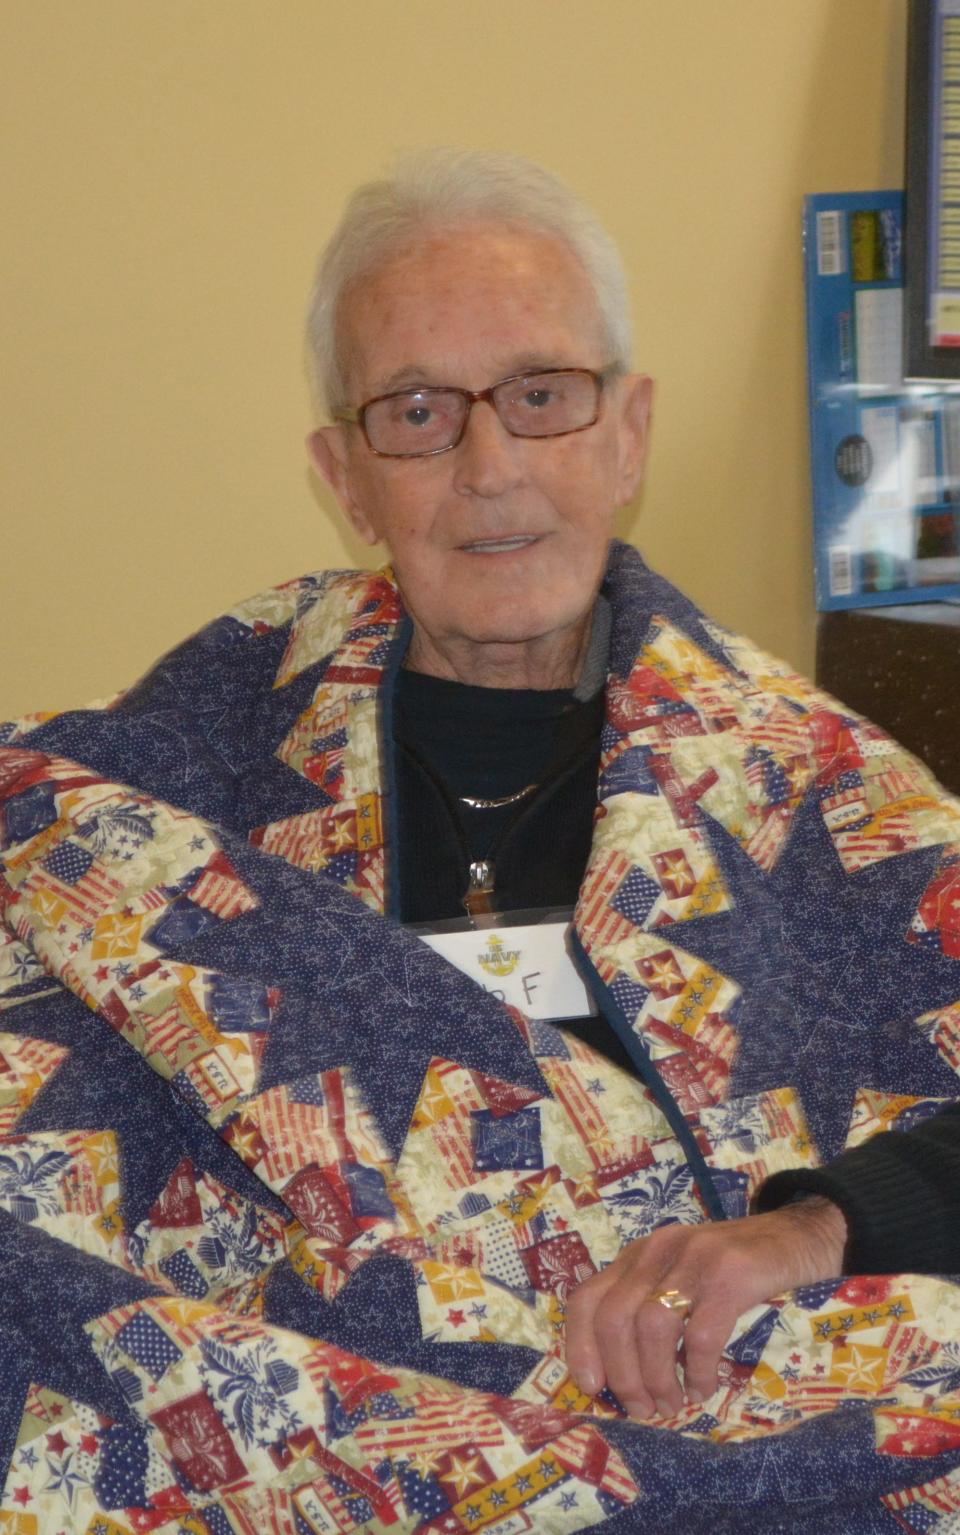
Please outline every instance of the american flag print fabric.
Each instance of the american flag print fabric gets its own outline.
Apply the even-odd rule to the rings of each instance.
[[[947,1278],[856,1275],[778,1297],[744,1315],[723,1354],[719,1391],[670,1420],[632,1423],[612,1396],[584,1397],[563,1362],[564,1311],[571,1289],[659,1225],[739,1214],[771,1171],[816,1162],[883,1129],[904,1130],[955,1097],[960,1054],[960,809],[884,734],[705,616],[618,544],[605,581],[613,625],[594,843],[577,913],[577,951],[589,985],[636,1066],[631,1074],[574,1037],[502,1007],[396,923],[396,827],[387,743],[393,685],[411,629],[389,571],[310,575],[245,603],[209,625],[107,705],[0,727],[0,1533],[19,1535],[347,1535],[357,1532],[665,1532],[952,1531],[960,1511],[960,1289]]]

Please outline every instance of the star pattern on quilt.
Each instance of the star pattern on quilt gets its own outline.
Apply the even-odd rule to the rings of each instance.
[[[543,1094],[549,1092],[512,1017],[477,988],[466,988],[459,973],[413,936],[395,927],[380,930],[365,907],[326,880],[304,884],[280,860],[258,861],[227,843],[239,869],[260,899],[260,909],[238,921],[212,927],[192,942],[169,949],[168,958],[232,970],[265,972],[284,996],[268,1035],[258,1083],[260,1090],[318,1071],[348,1067],[395,1157],[400,1155],[431,1059],[439,1055]],[[322,964],[308,963],[295,936],[306,928],[321,937]],[[374,1033],[369,1020],[370,994],[377,995],[379,1024]]]
[[[684,951],[705,961],[742,987],[733,1020],[739,1039],[731,1087],[733,1098],[791,1082],[798,1088],[806,1115],[824,1158],[841,1150],[857,1088],[868,1087],[945,1096],[956,1095],[957,1081],[913,1025],[921,1013],[956,1000],[960,993],[960,966],[937,951],[920,949],[906,940],[912,915],[941,853],[935,848],[894,856],[852,874],[843,871],[813,798],[801,808],[776,869],[766,874],[716,823],[705,822],[711,845],[733,902],[733,910],[673,925],[670,936]]]

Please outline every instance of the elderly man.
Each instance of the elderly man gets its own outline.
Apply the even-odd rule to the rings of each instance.
[[[573,902],[590,852],[609,627],[603,584],[616,510],[629,500],[641,480],[649,427],[651,380],[630,371],[630,331],[622,270],[607,236],[567,191],[537,168],[501,157],[440,155],[409,161],[395,181],[359,191],[321,266],[310,326],[320,388],[335,422],[310,437],[311,457],[363,541],[386,544],[413,630],[396,687],[394,742],[398,792],[401,919],[423,923],[471,911],[562,906]],[[941,1219],[940,1192],[957,1179],[956,1114],[949,1113],[891,1152],[855,1155],[833,1174],[780,1179],[760,1195],[762,1205],[791,1200],[806,1186],[809,1198],[745,1220],[696,1228],[669,1226],[635,1244],[572,1296],[567,1354],[584,1389],[594,1393],[606,1382],[638,1416],[677,1411],[681,1398],[674,1360],[683,1340],[687,1393],[700,1399],[714,1391],[719,1356],[736,1316],[774,1292],[841,1273],[849,1235],[842,1205],[870,1232],[862,1253],[852,1240],[847,1265],[883,1261],[884,1226],[909,1225],[885,1266],[905,1252],[910,1267],[956,1267],[960,1250],[938,1251],[917,1232]],[[603,1017],[566,1024],[615,1060],[635,1062]],[[910,1196],[923,1207],[903,1215]]]
[[[363,541],[387,544],[389,570],[311,575],[249,601],[181,646],[110,707],[21,722],[0,735],[0,1000],[15,1020],[3,1041],[0,1225],[10,1281],[0,1288],[0,1339],[13,1338],[0,1439],[22,1445],[45,1428],[39,1386],[70,1396],[89,1461],[82,1527],[106,1509],[156,1523],[156,1500],[223,1498],[208,1528],[259,1527],[267,1488],[288,1528],[391,1527],[399,1507],[437,1531],[538,1527],[590,1528],[644,1492],[648,1431],[608,1420],[620,1411],[668,1415],[707,1443],[694,1480],[724,1473],[713,1441],[776,1433],[822,1411],[824,1362],[810,1328],[850,1314],[886,1375],[829,1378],[830,1404],[914,1401],[913,1363],[940,1351],[956,1297],[948,1284],[917,1291],[909,1341],[889,1341],[915,1299],[908,1280],[888,1316],[844,1269],[958,1271],[956,1110],[935,1111],[955,1094],[958,979],[945,911],[955,879],[960,813],[914,761],[876,730],[706,618],[613,536],[613,518],[641,481],[651,384],[631,370],[625,283],[615,250],[593,217],[553,176],[512,156],[444,152],[415,157],[353,198],[322,262],[309,324],[312,353],[330,420],[310,437],[310,454]],[[514,1016],[429,949],[458,920],[459,966],[510,969],[510,912],[550,939],[543,966],[587,985],[594,1005]],[[66,1339],[91,1336],[95,1347],[59,1352],[22,1317],[55,1289]],[[853,1426],[841,1473],[876,1496],[873,1438]],[[11,1509],[45,1495],[48,1450],[11,1468]],[[687,1440],[668,1480],[658,1442],[655,1473],[681,1509],[692,1501]],[[810,1436],[785,1436],[778,1487],[808,1476]],[[782,1299],[739,1325],[715,1393],[720,1354],[741,1313],[791,1287],[808,1285],[787,1322]],[[892,1124],[900,1131],[838,1155],[851,1125],[858,1136]],[[735,1518],[741,1492],[715,1486]]]

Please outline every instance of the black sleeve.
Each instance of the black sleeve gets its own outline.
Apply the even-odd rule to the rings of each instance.
[[[775,1174],[759,1189],[754,1205],[758,1213],[775,1209],[802,1194],[818,1194],[832,1201],[845,1213],[850,1233],[843,1265],[846,1273],[879,1273],[908,1272],[960,1274],[960,1104],[954,1104],[908,1131],[882,1133],[843,1154],[821,1169],[795,1169]]]

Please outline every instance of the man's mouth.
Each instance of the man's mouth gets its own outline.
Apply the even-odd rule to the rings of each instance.
[[[461,552],[484,554],[492,554],[505,553],[521,549],[538,541],[539,535],[531,534],[520,534],[506,537],[479,539],[472,540],[460,546]]]

